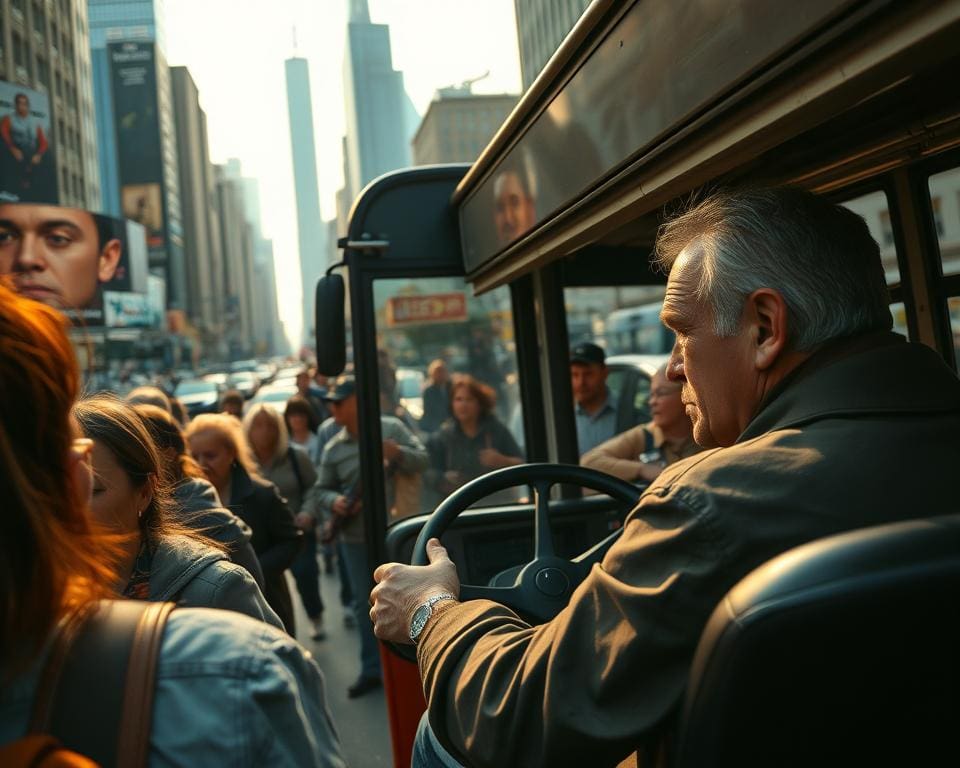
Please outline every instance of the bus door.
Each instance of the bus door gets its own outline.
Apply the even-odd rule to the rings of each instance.
[[[536,316],[540,309],[529,277],[476,295],[465,277],[456,213],[450,200],[466,166],[435,166],[392,173],[372,183],[358,199],[351,214],[348,235],[341,240],[349,299],[349,332],[358,397],[362,506],[370,571],[385,561],[410,562],[415,541],[428,515],[448,494],[475,478],[500,467],[556,457],[547,447],[546,400],[559,400],[569,409],[569,373],[563,360],[558,382],[545,375]],[[506,488],[476,503],[442,536],[464,584],[487,585],[509,582],[534,555],[532,492],[528,487]],[[607,497],[580,498],[579,490],[558,485],[553,491],[550,512],[555,552],[571,559],[608,535],[629,510]],[[396,766],[407,764],[415,728],[425,705],[412,647],[381,649],[388,710]],[[317,306],[318,364],[322,373],[336,374],[322,365],[345,340],[337,338],[336,307]],[[563,414],[572,430],[572,413]],[[404,452],[398,459],[394,444]]]

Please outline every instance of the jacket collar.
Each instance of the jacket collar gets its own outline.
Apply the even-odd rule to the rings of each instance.
[[[232,506],[239,503],[254,493],[255,487],[253,482],[245,468],[239,462],[235,462],[231,470],[231,482],[230,505]]]
[[[187,536],[174,535],[161,537],[152,559],[149,586],[151,600],[158,601],[174,599],[193,579],[200,572],[214,562],[229,559],[220,551],[206,545]]]
[[[772,393],[736,442],[744,442],[767,432],[796,426],[823,418],[838,416],[955,412],[960,410],[960,381],[934,350],[920,344],[910,343],[897,334],[881,332],[837,341],[823,347],[794,370]]]

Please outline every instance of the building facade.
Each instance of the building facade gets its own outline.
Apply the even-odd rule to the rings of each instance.
[[[170,72],[165,55],[164,9],[162,0],[89,0],[90,40],[103,210],[109,214],[139,221],[147,228],[151,269],[163,275],[167,285],[167,306],[185,312],[188,302],[179,180],[179,167]]]
[[[224,272],[217,215],[213,169],[210,161],[207,134],[206,115],[199,103],[199,92],[187,67],[173,67],[170,71],[178,152],[180,197],[183,221],[186,292],[185,311],[190,322],[198,330],[207,359],[222,359],[227,350],[222,345],[224,326]]]
[[[322,220],[318,185],[314,127],[308,61],[303,58],[295,57],[285,61],[291,149],[293,164],[297,212],[298,242],[301,284],[302,343],[309,346],[313,338],[313,287],[327,265],[326,230]]]
[[[509,94],[473,94],[468,87],[443,89],[438,92],[428,108],[412,141],[413,165],[460,162],[474,162],[517,103],[519,96]]]
[[[43,116],[51,166],[49,172],[52,201],[96,211],[100,208],[100,183],[97,164],[97,146],[88,32],[87,3],[83,0],[0,0],[0,119],[13,112],[16,94],[25,93],[32,101],[30,108]]]
[[[519,44],[522,80],[524,90],[528,89],[547,62],[579,19],[589,4],[591,0],[514,0]]]
[[[236,359],[249,356],[254,350],[254,239],[253,227],[247,217],[243,180],[239,173],[239,163],[213,166],[217,193],[218,219],[223,260],[224,308],[224,338],[229,358]]]

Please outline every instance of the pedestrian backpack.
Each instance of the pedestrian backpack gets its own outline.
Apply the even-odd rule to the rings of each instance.
[[[87,616],[66,622],[58,630],[36,688],[28,733],[23,737],[0,748],[0,765],[4,768],[93,768],[97,767],[143,768],[147,762],[157,661],[165,623],[175,604],[128,600],[101,601]]]

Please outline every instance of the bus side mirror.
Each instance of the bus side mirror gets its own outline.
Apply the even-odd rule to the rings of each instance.
[[[315,319],[316,361],[318,372],[326,376],[337,376],[343,372],[346,362],[345,318],[344,313],[344,280],[339,274],[329,274],[318,278],[315,294]]]

